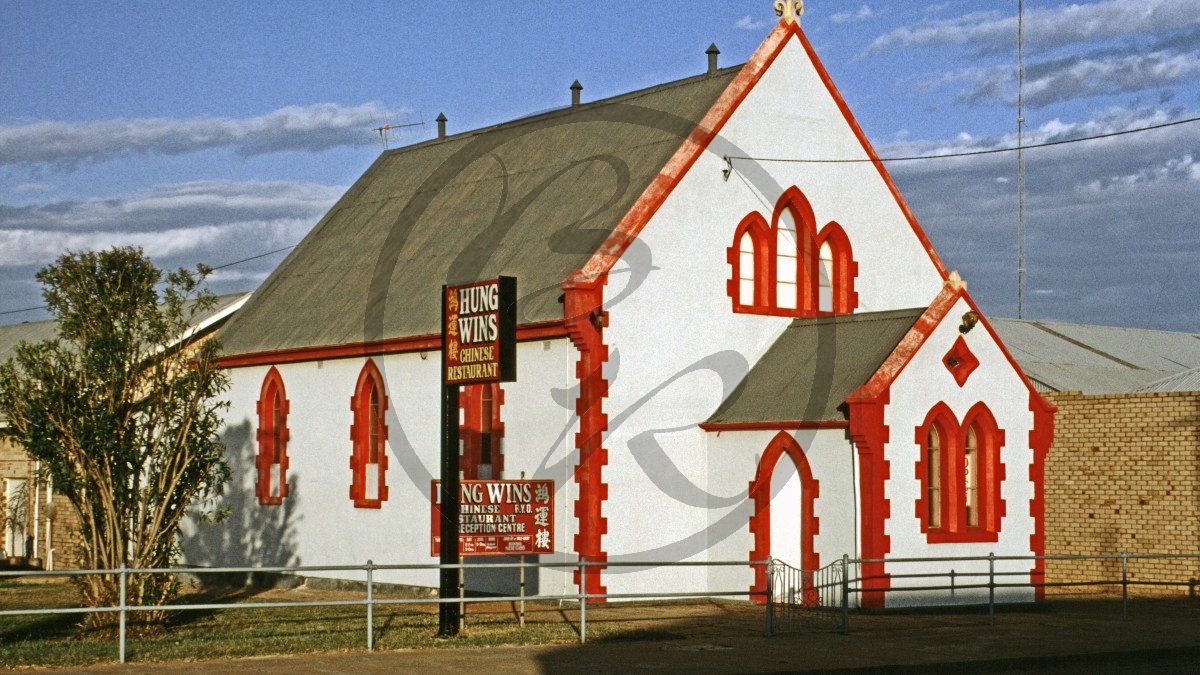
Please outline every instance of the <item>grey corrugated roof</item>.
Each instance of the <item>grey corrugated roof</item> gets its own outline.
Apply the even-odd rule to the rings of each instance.
[[[562,319],[559,284],[589,259],[740,70],[734,67],[606,100],[529,117],[495,127],[385,152],[335,205],[221,332],[227,355],[331,345],[435,333],[440,329],[440,285],[508,275],[518,277],[520,323]]]
[[[1059,391],[1081,391],[1088,394],[1123,393],[1136,391],[1154,382],[1188,369],[1200,367],[1200,335],[1163,331],[1052,322],[1023,321],[1011,319],[990,319],[991,323],[1015,359],[1040,390]]]
[[[1135,391],[1138,392],[1189,392],[1200,391],[1200,368],[1193,368],[1153,382]]]
[[[738,388],[706,422],[711,423],[748,423],[847,420],[844,401],[856,389],[867,382],[901,341],[926,309],[911,309],[795,320],[751,370]]]

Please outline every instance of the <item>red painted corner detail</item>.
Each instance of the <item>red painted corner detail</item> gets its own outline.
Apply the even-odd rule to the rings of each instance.
[[[890,475],[890,462],[884,457],[884,448],[889,439],[889,430],[884,421],[884,413],[890,397],[888,389],[884,389],[872,399],[860,398],[848,401],[850,425],[849,432],[858,452],[861,508],[861,550],[864,561],[861,566],[862,584],[862,605],[868,608],[883,608],[885,591],[890,587],[890,577],[886,571],[883,559],[890,551],[890,540],[884,528],[891,514],[890,502],[886,497],[885,484]]]
[[[603,340],[603,329],[608,323],[608,314],[603,309],[603,289],[607,281],[607,274],[590,277],[578,271],[561,285],[564,292],[564,325],[579,355],[576,367],[576,375],[579,381],[579,394],[576,402],[579,430],[575,437],[575,444],[579,454],[579,463],[574,474],[578,492],[573,514],[578,518],[578,528],[573,544],[579,558],[592,562],[606,562],[607,554],[603,548],[602,537],[607,531],[607,522],[603,515],[603,505],[608,496],[608,488],[604,481],[603,467],[607,465],[607,451],[603,446],[603,435],[609,426],[602,406],[608,392],[608,384],[603,375],[603,367],[610,353]],[[601,580],[605,566],[588,567],[585,590],[590,594],[604,595],[607,591]],[[582,583],[577,569],[574,578],[577,587]]]
[[[1029,435],[1029,446],[1033,454],[1029,470],[1029,477],[1035,492],[1029,503],[1030,514],[1034,522],[1034,531],[1030,536],[1030,551],[1035,556],[1044,556],[1046,552],[1045,547],[1045,462],[1052,443],[1054,434],[1053,419],[1057,409],[1038,393],[1031,390],[1029,408],[1033,416],[1033,425]],[[1035,588],[1035,597],[1039,601],[1044,599],[1045,561],[1039,557],[1030,571],[1031,581]]]

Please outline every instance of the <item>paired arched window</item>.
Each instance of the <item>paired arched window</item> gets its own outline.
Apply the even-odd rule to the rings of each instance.
[[[256,495],[260,504],[281,504],[288,492],[287,477],[288,460],[287,445],[290,435],[287,425],[289,406],[281,375],[273,366],[265,377],[256,407],[258,420],[257,435],[258,451],[256,457],[257,476],[256,485]]]
[[[482,383],[463,386],[461,399],[462,419],[459,432],[461,448],[460,469],[463,479],[500,479],[503,469],[502,440],[505,426],[501,420],[501,409],[504,393],[499,383]]]
[[[922,529],[931,543],[996,541],[1004,511],[1004,501],[999,494],[1005,468],[1000,460],[1000,451],[1004,443],[1004,432],[997,427],[994,417],[983,403],[976,404],[959,423],[948,406],[940,402],[927,416],[925,422],[917,428],[916,440],[921,450],[917,465],[917,476],[921,482],[920,496],[917,501],[917,513]]]
[[[857,295],[853,289],[858,267],[853,260],[849,240],[841,226],[831,221],[817,232],[812,207],[799,189],[792,187],[779,198],[769,224],[757,211],[747,215],[735,230],[733,246],[728,250],[728,258],[733,270],[728,289],[735,312],[796,316],[851,313],[857,306]]]
[[[386,414],[388,403],[383,378],[373,361],[369,359],[361,370],[351,402],[353,421],[350,432],[353,448],[350,463],[352,474],[350,497],[356,507],[365,508],[380,508],[388,495],[386,472],[388,461],[386,450],[387,433]]]

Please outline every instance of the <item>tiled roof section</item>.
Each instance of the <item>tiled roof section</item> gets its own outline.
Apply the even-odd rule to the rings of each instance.
[[[605,100],[524,118],[495,127],[385,152],[336,204],[221,332],[226,355],[356,343],[437,333],[440,321],[440,286],[509,274],[518,278],[520,324],[562,319],[559,284],[591,257],[737,74],[736,67]]]
[[[1051,322],[1024,321],[1011,319],[991,319],[992,325],[1021,367],[1041,391],[1080,391],[1086,394],[1112,394],[1138,391],[1154,382],[1189,369],[1200,367],[1200,336],[1188,333]]]
[[[901,310],[795,320],[749,372],[743,382],[706,422],[712,424],[764,423],[774,422],[815,422],[847,419],[844,401],[857,388],[867,382],[897,346],[925,310],[917,308]]]

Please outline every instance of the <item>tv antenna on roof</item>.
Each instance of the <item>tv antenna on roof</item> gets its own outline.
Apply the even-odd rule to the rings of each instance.
[[[398,137],[403,134],[405,129],[424,125],[423,115],[421,121],[415,122],[385,121],[381,126],[371,129],[379,135],[384,151],[389,149],[392,136],[394,133]]]

